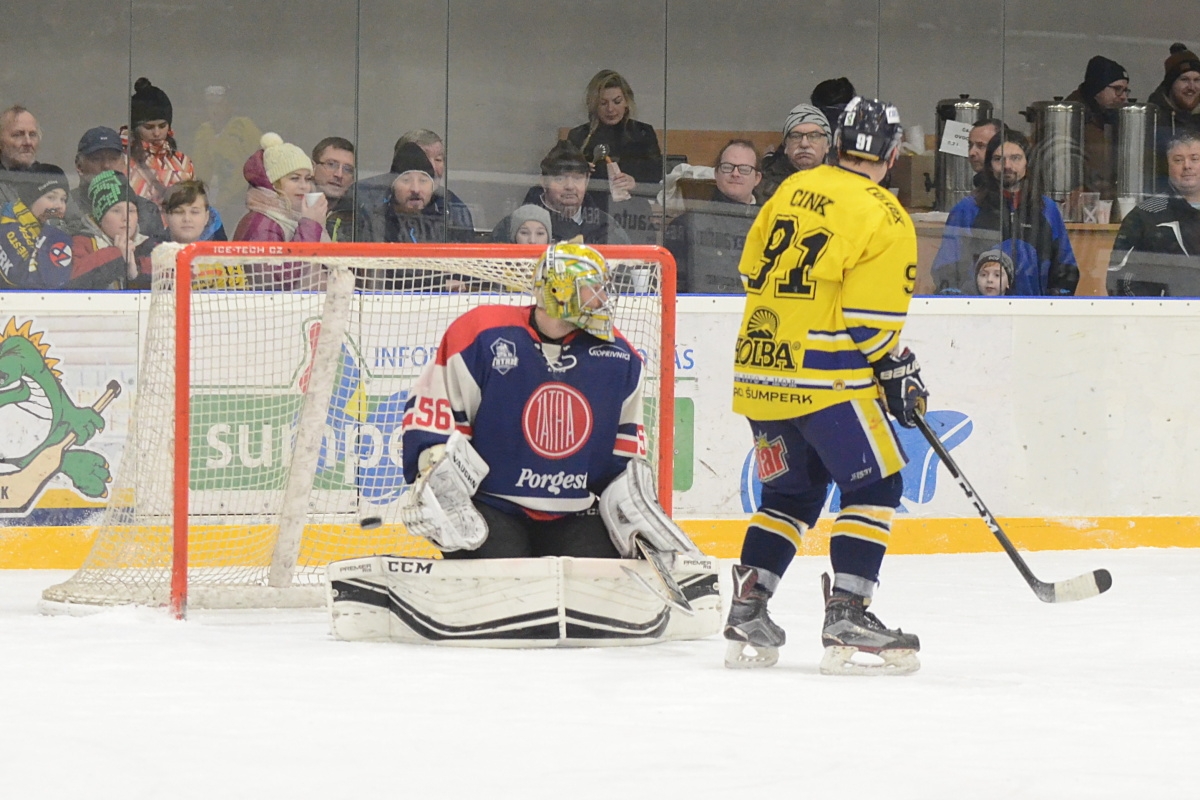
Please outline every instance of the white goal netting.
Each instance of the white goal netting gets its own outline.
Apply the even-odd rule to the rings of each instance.
[[[42,593],[50,604],[169,604],[172,581],[186,579],[188,604],[199,608],[321,604],[324,568],[330,561],[370,554],[435,555],[429,544],[408,535],[397,521],[396,502],[405,490],[401,458],[401,420],[410,388],[425,365],[433,359],[442,333],[453,319],[480,303],[531,305],[533,249],[443,245],[202,245],[163,245],[156,250],[150,316],[142,350],[130,435],[103,520],[86,561],[72,578]],[[618,328],[646,357],[645,424],[650,462],[669,477],[669,458],[661,458],[662,418],[674,399],[663,369],[664,327],[673,343],[673,312],[664,313],[663,281],[674,273],[655,248],[603,248],[613,269]],[[177,272],[190,272],[190,324],[177,326]],[[176,535],[187,541],[186,573],[174,561]],[[177,447],[175,422],[186,414],[188,447]],[[186,503],[186,531],[176,532],[175,504]],[[357,520],[372,515],[383,517],[383,526],[364,531]]]

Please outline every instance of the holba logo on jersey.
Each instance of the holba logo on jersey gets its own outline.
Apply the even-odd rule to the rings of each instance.
[[[534,452],[545,458],[558,459],[569,457],[579,451],[589,439],[593,425],[593,412],[586,398],[576,388],[560,383],[545,383],[538,387],[525,404],[522,415],[522,428],[526,441]]]
[[[903,499],[911,504],[923,504],[931,502],[936,492],[937,468],[940,460],[918,429],[894,426],[901,445],[910,459],[901,472],[904,484]],[[974,426],[966,413],[951,410],[927,411],[926,418],[932,429],[949,451],[969,438]],[[747,514],[757,510],[761,502],[762,481],[760,476],[763,466],[762,453],[768,452],[772,442],[767,442],[768,450],[760,449],[758,442],[747,455],[743,464],[740,489],[743,509]],[[834,483],[827,498],[826,509],[833,514],[840,510],[840,491]]]
[[[492,344],[490,348],[493,354],[492,368],[502,375],[517,367],[519,360],[515,351],[515,344],[511,341],[499,337]]]
[[[796,371],[797,363],[793,351],[797,347],[792,343],[785,341],[775,341],[780,323],[778,315],[772,310],[760,307],[753,311],[747,324],[746,335],[737,339],[735,360],[737,365],[785,371]]]

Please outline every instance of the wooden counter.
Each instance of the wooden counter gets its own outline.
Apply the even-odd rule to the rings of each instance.
[[[1106,274],[1114,241],[1120,226],[1116,224],[1065,223],[1080,272],[1080,279],[1075,296],[1106,296]],[[934,287],[931,275],[932,264],[941,243],[944,227],[943,222],[915,221],[918,238],[918,273],[916,285],[916,294],[931,294]]]

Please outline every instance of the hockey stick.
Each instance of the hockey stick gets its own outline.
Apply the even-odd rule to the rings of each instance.
[[[75,433],[71,432],[55,445],[48,447],[32,459],[27,466],[16,472],[0,475],[0,512],[24,512],[40,494],[42,489],[59,470],[62,464],[64,453],[77,441]],[[121,385],[114,380],[107,385],[106,390],[91,408],[100,414],[109,403],[121,393]]]
[[[690,616],[695,612],[682,589],[672,575],[662,552],[652,546],[640,535],[634,535],[633,541],[641,555],[651,566],[661,585],[657,587],[650,584],[641,574],[626,566],[622,566],[623,571],[649,591],[673,607]]]
[[[1067,580],[1049,583],[1038,580],[978,494],[973,488],[950,455],[946,448],[929,426],[922,413],[916,412],[915,424],[940,458],[965,494],[1040,601],[1051,603],[1083,600],[1103,593],[1112,586],[1112,578],[1108,570],[1100,569]]]

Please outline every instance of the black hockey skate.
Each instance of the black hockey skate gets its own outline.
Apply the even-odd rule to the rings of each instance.
[[[822,585],[826,609],[822,637],[825,653],[820,666],[821,673],[828,675],[859,675],[908,674],[919,669],[920,663],[916,655],[920,648],[919,637],[896,629],[889,629],[872,613],[866,610],[864,598],[858,595],[830,591],[830,576],[822,575]],[[852,660],[857,653],[869,654],[872,663]]]
[[[770,594],[756,584],[758,573],[754,568],[735,564],[732,571],[733,593],[730,610],[723,634],[729,642],[725,658],[725,666],[731,668],[755,668],[773,666],[778,660],[778,648],[786,642],[786,633],[769,618],[767,607]]]

